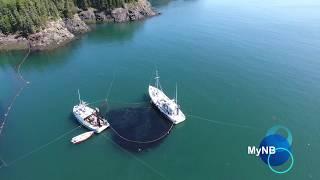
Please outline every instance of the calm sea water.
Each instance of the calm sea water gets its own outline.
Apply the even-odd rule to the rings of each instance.
[[[275,1],[242,0],[238,1],[190,0],[165,1],[155,0],[153,2],[163,14],[140,22],[121,24],[98,25],[89,33],[65,47],[51,52],[32,53],[20,70],[30,84],[17,99],[13,107],[0,140],[0,158],[9,165],[0,169],[0,179],[4,180],[109,179],[155,179],[222,179],[231,180],[236,179],[285,180],[320,179],[319,165],[320,159],[317,154],[320,150],[320,72],[320,1]],[[69,142],[72,137],[86,131],[83,127],[66,134],[79,125],[71,114],[72,107],[78,102],[77,89],[80,89],[82,98],[90,103],[108,97],[109,105],[98,104],[116,128],[127,137],[145,140],[159,136],[171,126],[148,104],[147,89],[155,69],[159,69],[162,85],[169,96],[173,97],[176,82],[179,89],[179,102],[187,117],[185,122],[174,127],[169,136],[158,143],[146,146],[121,143],[110,129],[82,144],[75,146]],[[289,173],[282,175],[273,174],[259,158],[247,155],[247,146],[258,145],[268,129],[277,124],[285,125],[293,132],[293,150],[295,161],[293,168]],[[0,54],[0,113],[2,118],[15,93],[23,85],[16,77],[16,67],[26,52],[12,52]]]

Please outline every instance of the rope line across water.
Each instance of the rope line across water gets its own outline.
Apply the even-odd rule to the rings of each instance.
[[[82,126],[83,125],[80,125],[76,127],[55,138],[52,140],[42,145],[35,148],[29,152],[26,153],[15,159],[8,163],[5,163],[5,161],[1,160],[4,162],[4,165],[0,166],[0,169],[5,167],[9,167],[26,158],[29,157],[35,153],[36,153],[52,144],[61,139],[69,134],[73,132]]]
[[[2,165],[1,163],[0,169],[3,167],[7,167],[7,163],[2,159],[0,158]]]
[[[167,134],[168,136],[174,125],[172,124],[174,123],[172,123],[168,131],[167,131],[159,137],[155,139],[146,141],[141,141],[129,139],[123,136],[110,125],[111,126],[109,126],[112,131],[120,138],[128,142],[140,144],[147,144],[156,142],[161,140],[167,136]]]
[[[108,99],[112,89],[113,85],[116,75],[116,74],[114,71],[113,78],[110,85],[106,95],[106,101]]]
[[[28,51],[28,52],[19,64],[17,68],[17,72],[18,76],[25,84],[29,84],[29,81],[26,81],[22,75],[21,74],[21,67],[29,56],[29,55],[31,52],[31,46],[29,42]]]
[[[107,91],[106,98],[104,99],[98,100],[93,102],[87,103],[88,105],[100,103],[104,102],[105,104],[108,100],[108,98],[110,94],[111,90],[112,89],[115,78],[115,72],[113,75],[113,78],[111,82]]]
[[[256,129],[256,128],[246,125],[237,124],[235,123],[223,122],[219,121],[206,118],[195,115],[187,114],[187,116],[202,120],[212,123],[226,126],[229,126],[241,128],[252,129]]]
[[[17,67],[17,75],[18,79],[19,79],[23,82],[23,86],[20,88],[11,101],[10,105],[8,106],[7,110],[4,115],[4,117],[1,124],[0,129],[0,135],[1,135],[5,126],[6,125],[7,119],[12,108],[17,98],[23,91],[30,82],[25,80],[21,73],[21,67],[29,56],[29,55],[31,52],[31,46],[29,43],[29,48],[27,53]]]
[[[88,105],[91,105],[100,103],[104,103],[108,102],[110,104],[118,104],[133,105],[138,105],[145,104],[149,103],[144,101],[138,102],[132,102],[116,101],[112,101],[105,99],[100,99],[102,100],[98,100],[88,103]]]
[[[173,127],[174,126],[173,123],[172,123],[168,131],[167,130],[164,134],[157,138],[152,140],[145,141],[141,141],[129,139],[123,136],[110,125],[110,129],[120,138],[125,141],[133,143],[142,144],[147,144],[156,142],[161,140],[167,136],[169,134]],[[108,99],[112,89],[115,78],[115,72],[114,75],[109,87],[108,91],[107,92],[106,99],[104,101],[105,103],[107,99]],[[142,103],[141,102],[137,102],[139,103],[124,103],[127,104],[141,104]],[[109,101],[107,102],[111,102],[113,101]],[[143,103],[145,103],[146,102],[142,102]],[[108,107],[107,108],[108,110]]]
[[[108,137],[104,134],[101,134],[103,137],[112,143],[116,145],[123,151],[132,156],[135,160],[139,162],[144,166],[149,169],[153,172],[161,177],[161,178],[166,179],[167,179],[165,175],[161,172],[153,167],[149,164],[143,160],[136,156],[134,154],[127,150],[122,147],[118,144],[113,141]]]

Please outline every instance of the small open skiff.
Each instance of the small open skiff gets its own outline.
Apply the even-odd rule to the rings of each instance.
[[[82,142],[90,138],[94,133],[94,131],[88,131],[90,132],[86,132],[84,133],[79,135],[72,138],[71,141],[73,144],[77,144]]]

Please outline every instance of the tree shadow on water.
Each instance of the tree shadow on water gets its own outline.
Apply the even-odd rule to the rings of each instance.
[[[144,21],[142,20],[140,21],[131,22],[125,23],[111,23],[97,24],[91,25],[91,28],[95,30],[91,32],[88,35],[88,39],[89,41],[100,42],[109,42],[107,43],[114,42],[125,42],[132,39],[138,31],[142,29],[144,25]]]
[[[155,107],[150,105],[142,107],[129,107],[112,110],[107,113],[108,120],[110,124],[112,133],[112,140],[120,146],[125,149],[131,152],[139,152],[154,148],[161,144],[162,141],[164,140],[172,126],[171,122],[165,119]]]

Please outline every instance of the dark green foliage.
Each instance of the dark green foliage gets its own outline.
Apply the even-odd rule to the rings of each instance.
[[[87,10],[89,7],[89,2],[86,0],[76,0],[76,3],[78,7],[84,10]]]
[[[11,13],[10,15],[10,10],[6,7],[2,8],[1,7],[0,14],[0,27],[3,32],[9,32],[13,30],[10,19]]]
[[[79,0],[76,2],[82,1],[86,1],[89,6],[92,7],[93,7],[99,10],[106,10],[114,8],[123,6],[124,3],[128,3],[135,2],[138,0]],[[81,7],[78,3],[77,5],[80,7]]]
[[[21,32],[25,35],[36,32],[48,19],[63,17],[72,17],[76,12],[76,7],[86,10],[87,8],[91,7],[95,8],[99,10],[108,10],[113,8],[120,7],[125,3],[133,2],[138,0],[0,0],[0,32],[7,34],[8,33]]]
[[[0,21],[0,30],[4,33],[11,33],[19,31],[26,35],[30,33],[34,33],[42,24],[44,24],[49,17],[53,18],[57,18],[60,14],[54,3],[50,0],[13,0],[9,2],[3,2],[0,0],[0,14],[1,12]]]
[[[63,16],[66,17],[72,17],[72,15],[76,12],[74,11],[75,7],[74,9],[74,4],[72,0],[65,0],[64,5],[63,11],[61,12],[63,12]]]

